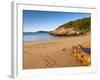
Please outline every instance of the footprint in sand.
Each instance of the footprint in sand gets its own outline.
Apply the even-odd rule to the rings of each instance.
[[[45,63],[45,67],[56,67],[57,65],[57,63],[55,59],[49,56],[41,56],[42,59]]]

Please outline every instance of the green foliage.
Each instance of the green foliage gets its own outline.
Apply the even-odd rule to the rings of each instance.
[[[86,32],[90,31],[91,25],[91,17],[87,17],[87,18],[78,19],[78,20],[71,21],[62,25],[57,28],[58,29],[63,28],[67,29],[65,28],[74,28],[76,30],[84,30]]]

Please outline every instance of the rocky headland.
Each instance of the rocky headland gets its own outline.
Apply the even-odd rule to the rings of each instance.
[[[71,21],[60,26],[56,29],[55,30],[50,32],[51,35],[60,36],[76,36],[86,34],[90,32],[90,27],[91,23],[90,22],[91,18],[89,16],[88,18],[84,18],[72,21]]]

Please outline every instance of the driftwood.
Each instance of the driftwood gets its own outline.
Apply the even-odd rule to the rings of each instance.
[[[91,59],[90,55],[86,52],[85,52],[83,47],[81,46],[83,45],[79,45],[77,46],[73,46],[72,49],[73,49],[72,52],[73,50],[73,54],[78,60],[78,61],[82,62],[83,65],[90,65],[91,61]]]

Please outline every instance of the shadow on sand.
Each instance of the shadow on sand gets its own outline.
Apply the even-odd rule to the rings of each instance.
[[[91,54],[91,48],[83,48],[83,49],[86,53]]]

